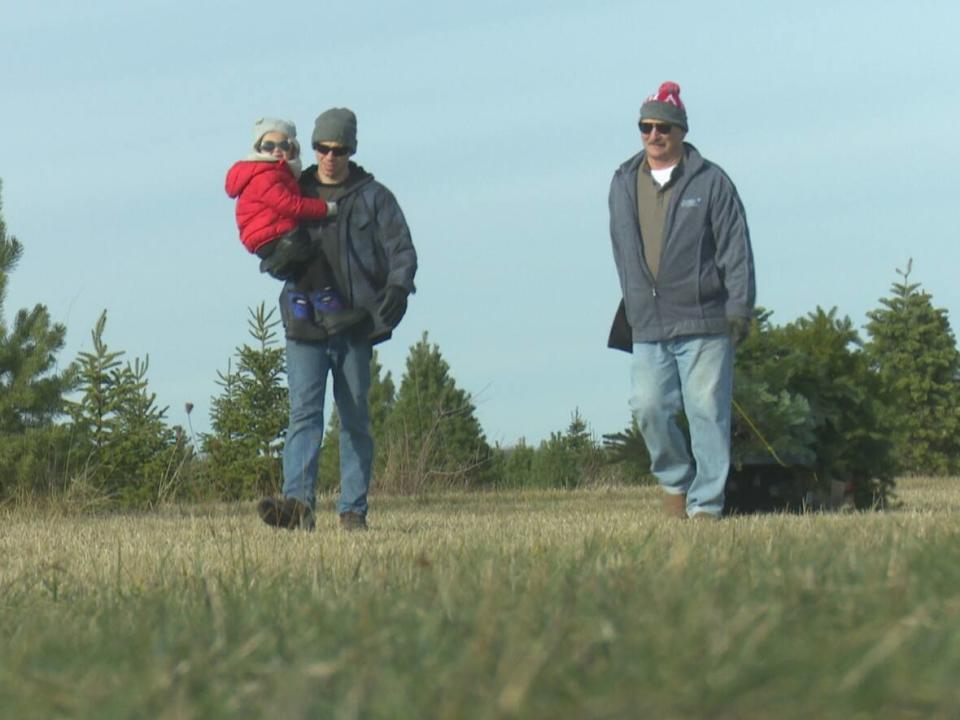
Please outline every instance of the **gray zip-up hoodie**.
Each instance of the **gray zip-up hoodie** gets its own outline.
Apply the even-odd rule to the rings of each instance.
[[[625,162],[614,174],[609,194],[610,228],[614,256],[623,295],[623,310],[618,311],[609,346],[630,349],[614,341],[618,322],[622,336],[624,315],[633,342],[661,341],[682,336],[728,333],[727,317],[750,317],[755,301],[755,281],[752,251],[744,209],[731,180],[718,166],[703,158],[693,145],[684,143],[683,174],[676,181],[667,211],[662,251],[658,275],[654,278],[643,256],[643,245],[637,213],[637,175],[644,158],[643,151]]]

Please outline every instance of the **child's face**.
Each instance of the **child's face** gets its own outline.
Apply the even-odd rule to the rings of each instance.
[[[260,141],[260,151],[265,154],[271,155],[279,159],[283,158],[289,161],[292,157],[294,150],[293,146],[286,134],[281,132],[272,131],[264,134]]]

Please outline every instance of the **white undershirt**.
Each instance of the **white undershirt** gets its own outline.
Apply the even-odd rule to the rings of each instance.
[[[654,179],[662,188],[670,179],[674,169],[678,166],[675,164],[669,168],[657,169],[650,168],[651,175]]]

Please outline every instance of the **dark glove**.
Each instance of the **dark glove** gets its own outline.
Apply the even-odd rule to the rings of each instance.
[[[734,346],[739,345],[748,336],[750,328],[750,322],[749,318],[736,316],[732,316],[727,318],[729,333]]]
[[[294,236],[285,235],[261,249],[258,254],[261,258],[260,271],[267,273],[276,279],[287,280],[296,276],[305,269],[314,255],[314,249],[309,239],[302,235],[298,234]]]
[[[396,327],[403,317],[407,309],[407,299],[408,293],[405,289],[395,285],[391,285],[386,288],[383,300],[379,309],[379,313],[382,320],[388,327]]]

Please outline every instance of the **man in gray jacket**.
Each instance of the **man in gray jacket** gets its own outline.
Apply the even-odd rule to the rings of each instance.
[[[677,84],[666,82],[642,104],[639,124],[644,150],[620,165],[613,178],[609,198],[611,240],[623,298],[611,331],[610,346],[633,352],[631,407],[651,456],[651,469],[664,490],[664,509],[669,516],[716,519],[723,513],[725,483],[729,473],[733,348],[747,334],[755,299],[754,264],[745,213],[734,186],[725,173],[684,140],[688,130],[687,116]],[[690,448],[677,420],[682,411],[686,416],[690,437]]]
[[[351,159],[357,148],[357,120],[352,110],[334,107],[317,116],[311,140],[318,163],[304,170],[299,182],[302,194],[336,204],[336,213],[305,227],[312,259],[286,283],[281,294],[280,307],[286,333],[286,363],[290,401],[290,415],[283,456],[283,498],[266,498],[259,504],[260,517],[268,524],[289,528],[313,528],[319,452],[324,429],[324,399],[328,374],[332,376],[334,398],[341,423],[340,444],[341,492],[337,507],[341,527],[348,530],[365,529],[373,453],[368,403],[372,344],[388,339],[405,314],[408,295],[413,292],[417,258],[407,223],[393,194]]]

